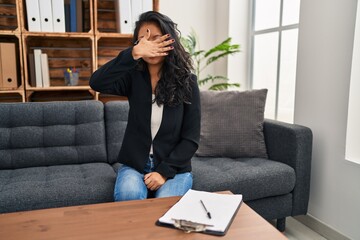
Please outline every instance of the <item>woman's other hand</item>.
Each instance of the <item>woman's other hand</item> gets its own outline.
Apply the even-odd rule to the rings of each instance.
[[[162,175],[157,172],[149,172],[151,173],[147,173],[144,177],[144,181],[148,189],[152,191],[158,190],[166,181],[166,178],[162,176]]]

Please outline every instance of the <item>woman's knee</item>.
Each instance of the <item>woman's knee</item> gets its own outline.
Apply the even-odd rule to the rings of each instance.
[[[157,190],[156,194],[154,195],[158,198],[163,197],[177,196],[181,196],[185,194],[188,190],[192,188],[193,179],[192,174],[193,173],[188,172],[186,173],[178,174],[172,179],[167,180],[163,186]]]
[[[147,189],[143,181],[143,175],[131,168],[127,167],[126,167],[119,170],[115,185],[114,194],[114,200],[117,201],[135,200],[142,199],[146,199],[147,197]]]

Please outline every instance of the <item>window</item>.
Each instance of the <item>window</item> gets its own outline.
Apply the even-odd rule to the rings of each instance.
[[[347,126],[346,143],[346,147],[345,158],[350,161],[360,164],[360,150],[359,146],[360,132],[360,128],[359,124],[360,120],[360,115],[359,111],[360,105],[360,95],[359,91],[360,87],[360,68],[358,67],[360,63],[360,1],[358,1],[357,12],[357,17],[356,21],[355,30],[354,42],[352,64],[349,96],[348,117]]]
[[[267,88],[268,92],[265,113],[266,118],[275,119],[292,123],[294,112],[295,86],[297,53],[298,31],[300,4],[300,0],[252,0],[252,13],[251,36],[252,37],[251,72],[250,81],[252,89]]]

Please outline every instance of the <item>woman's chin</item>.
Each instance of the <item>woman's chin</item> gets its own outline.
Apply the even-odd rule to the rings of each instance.
[[[144,61],[149,64],[154,65],[160,64],[163,63],[163,62],[165,58],[163,57],[147,57],[149,58],[144,58]]]

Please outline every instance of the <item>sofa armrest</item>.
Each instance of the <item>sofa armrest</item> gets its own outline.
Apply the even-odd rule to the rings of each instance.
[[[308,206],[310,187],[311,158],[312,156],[312,131],[307,127],[299,125],[286,123],[273,120],[265,119],[264,126],[264,135],[269,159],[287,164],[295,170],[296,178],[295,186],[292,193],[293,195],[293,201],[292,216],[306,214]]]

